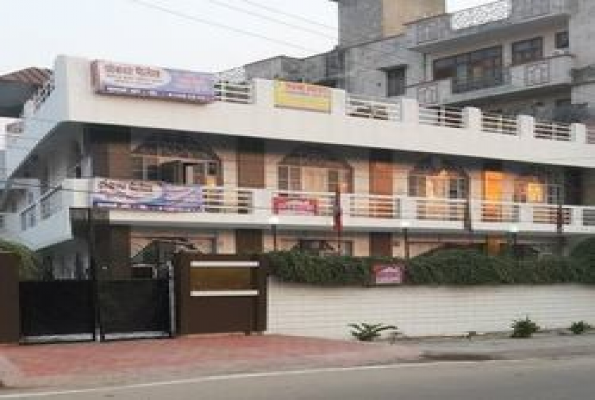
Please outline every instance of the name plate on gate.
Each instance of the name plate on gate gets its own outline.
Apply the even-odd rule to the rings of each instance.
[[[258,261],[193,261],[190,265],[190,292],[192,297],[224,297],[255,296],[259,295],[254,272],[259,266]]]

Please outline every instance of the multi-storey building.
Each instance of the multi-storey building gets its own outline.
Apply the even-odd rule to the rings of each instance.
[[[589,3],[554,0],[515,1],[445,15],[442,1],[419,1],[403,11],[391,8],[400,1],[340,1],[340,45],[333,52],[303,60],[277,58],[245,66],[249,79],[232,82],[198,74],[67,57],[57,58],[51,79],[23,105],[23,112],[7,138],[6,169],[8,180],[0,199],[4,217],[4,234],[41,252],[46,267],[57,277],[82,276],[88,268],[91,250],[103,274],[118,277],[130,275],[131,265],[157,264],[178,247],[193,248],[208,253],[232,253],[294,248],[365,255],[412,256],[442,246],[483,246],[496,253],[513,240],[524,252],[549,253],[565,248],[577,238],[595,233],[595,138],[579,117],[553,123],[534,110],[586,101],[590,89],[588,55],[584,45],[590,25],[578,30]],[[203,92],[160,92],[151,85],[170,73],[196,83]],[[340,195],[344,231],[339,239],[332,229],[337,190]],[[280,80],[315,82],[338,88],[284,82]]]
[[[587,121],[593,112],[592,105],[595,101],[592,73],[595,56],[590,49],[590,34],[593,29],[590,18],[595,9],[593,2],[582,0],[503,0],[449,14],[445,13],[445,1],[369,0],[335,0],[339,8],[339,45],[331,52],[300,59],[281,57],[260,61],[246,66],[247,76],[310,82],[343,88],[352,93],[377,97],[412,97],[427,105],[474,106],[494,113],[510,115],[527,114],[543,119],[567,122]]]
[[[339,246],[332,228],[335,191],[340,188],[344,222],[341,250],[356,255],[413,255],[448,244],[501,246],[512,232],[520,245],[544,252],[552,250],[560,237],[568,239],[595,232],[595,208],[592,191],[595,163],[586,127],[581,124],[537,124],[530,115],[506,120],[506,130],[485,125],[480,109],[469,108],[446,115],[441,108],[421,105],[414,99],[372,101],[337,89],[257,79],[247,83],[214,83],[214,98],[206,96],[201,103],[107,95],[91,83],[98,64],[85,59],[61,57],[56,60],[52,79],[27,103],[21,122],[22,133],[8,137],[6,166],[9,179],[2,201],[8,235],[40,251],[57,277],[70,277],[86,273],[90,237],[101,270],[115,277],[130,274],[130,264],[155,264],[156,253],[184,245],[205,252],[228,253],[257,251],[298,247],[324,251],[337,251]],[[100,62],[105,70],[142,75],[157,69]],[[406,245],[401,234],[404,228],[410,235]],[[142,86],[126,93],[137,97]],[[273,236],[271,224],[276,224],[277,236]]]

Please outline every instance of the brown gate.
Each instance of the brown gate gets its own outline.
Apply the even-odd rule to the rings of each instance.
[[[246,257],[234,255],[205,255],[193,252],[182,252],[177,254],[175,262],[176,284],[177,333],[182,335],[206,333],[222,333],[243,332],[247,334],[267,331],[267,274],[265,262],[259,257]]]

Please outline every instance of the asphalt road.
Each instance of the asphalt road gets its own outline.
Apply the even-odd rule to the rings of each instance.
[[[225,400],[237,399],[246,400],[312,400],[316,399],[333,400],[495,400],[539,400],[592,399],[595,392],[595,358],[577,358],[564,360],[536,360],[469,363],[450,363],[403,365],[389,367],[268,374],[215,378],[198,378],[194,380],[65,393],[49,393],[26,396],[14,394],[7,398],[40,399],[54,400],[61,399],[94,400],[105,399],[147,400],[151,399],[180,400],[192,399]],[[6,399],[0,390],[0,400]]]

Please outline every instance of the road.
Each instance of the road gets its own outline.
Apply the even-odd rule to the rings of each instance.
[[[194,400],[198,399],[219,400],[302,400],[385,400],[537,400],[590,399],[595,391],[595,358],[577,358],[562,360],[538,360],[461,363],[414,364],[379,367],[248,375],[231,377],[205,378],[175,382],[169,382],[65,393],[11,394],[7,395],[0,392],[0,400],[12,398],[56,400],[60,399],[95,400],[115,399],[138,400]]]

